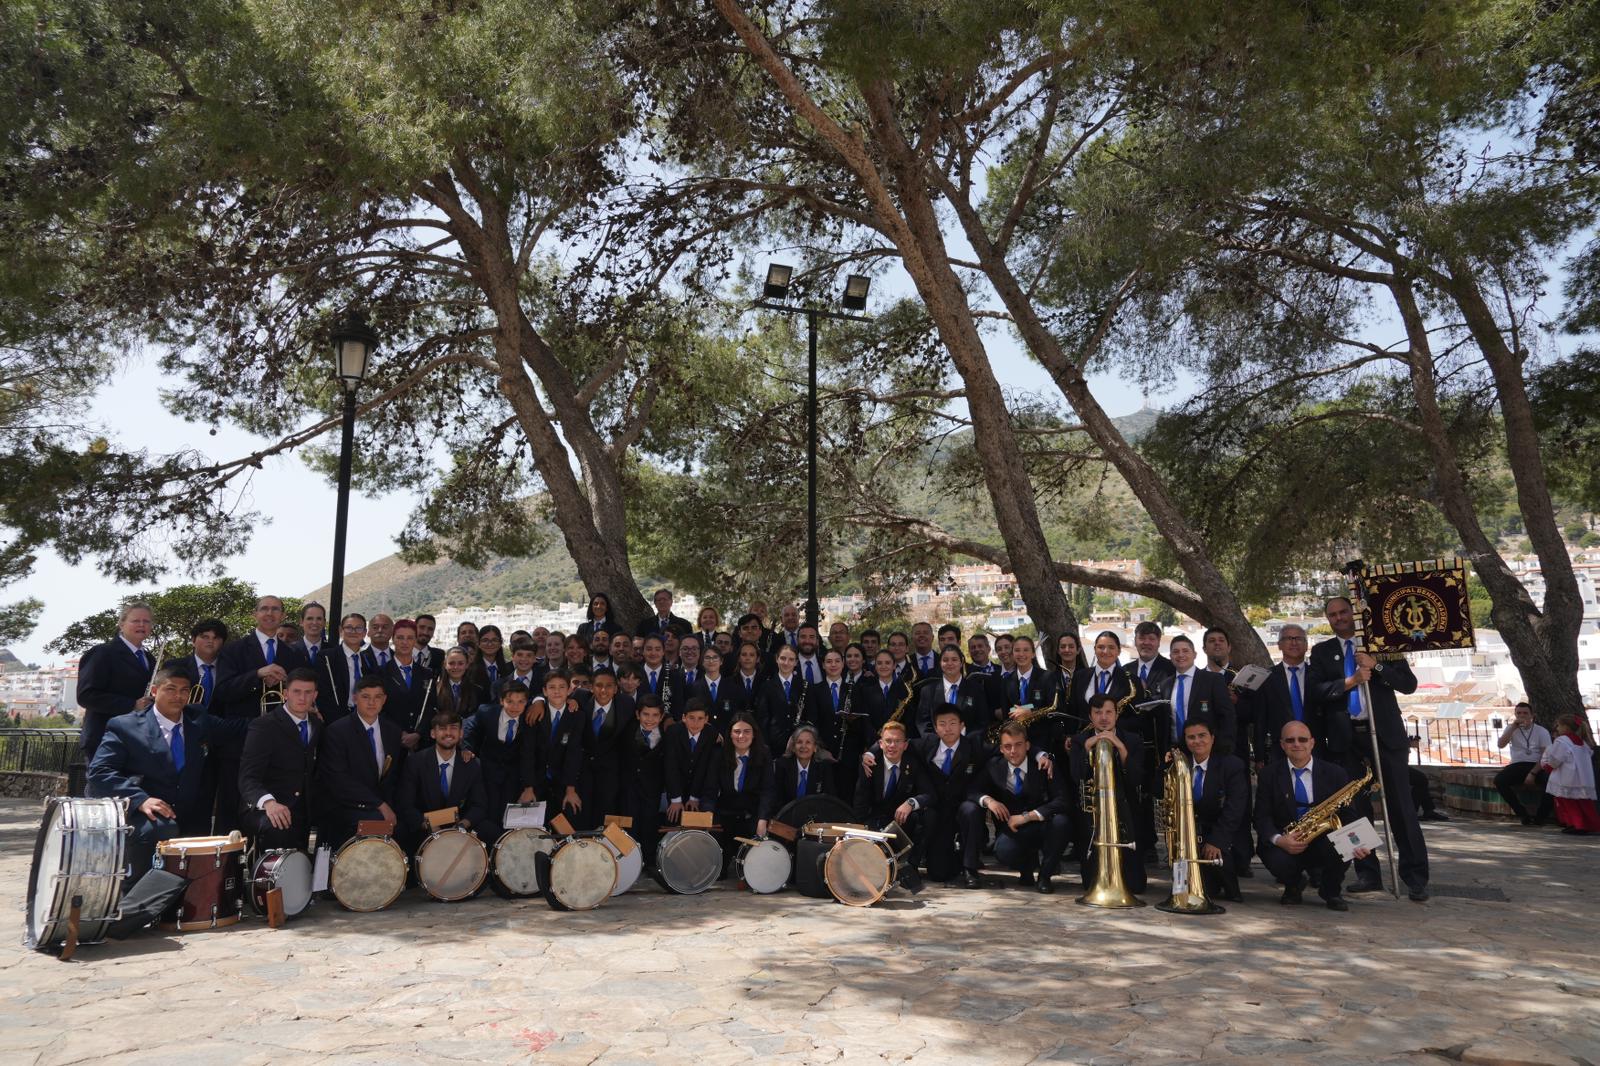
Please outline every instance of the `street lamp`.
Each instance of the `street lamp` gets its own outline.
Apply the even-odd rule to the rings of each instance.
[[[335,375],[343,391],[343,410],[331,586],[328,618],[337,635],[342,617],[342,601],[345,567],[345,551],[352,463],[353,438],[357,409],[356,392],[368,373],[371,356],[379,341],[367,323],[364,314],[352,311],[335,329],[332,338]]]
[[[864,322],[871,321],[869,317],[830,310],[810,304],[795,306],[774,302],[786,299],[794,273],[792,265],[769,264],[763,288],[763,298],[754,306],[788,314],[805,314],[808,328],[808,384],[807,407],[808,444],[808,566],[806,624],[817,625],[820,613],[817,583],[818,576],[817,425],[817,357],[818,323],[821,318]],[[841,301],[846,309],[859,311],[865,308],[871,279],[863,275],[848,275]]]

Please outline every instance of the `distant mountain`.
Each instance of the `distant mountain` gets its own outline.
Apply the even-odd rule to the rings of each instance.
[[[1136,442],[1153,427],[1163,412],[1145,405],[1132,414],[1113,418],[1112,422],[1123,435],[1131,442]]]

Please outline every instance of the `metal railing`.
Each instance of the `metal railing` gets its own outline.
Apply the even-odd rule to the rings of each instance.
[[[1508,764],[1507,750],[1497,748],[1497,741],[1505,723],[1496,724],[1492,721],[1457,719],[1424,719],[1408,716],[1405,723],[1411,736],[1414,762],[1427,765],[1485,767],[1498,767]]]
[[[75,762],[81,762],[80,734],[78,729],[47,729],[13,728],[0,730],[0,772],[23,772],[68,773]]]

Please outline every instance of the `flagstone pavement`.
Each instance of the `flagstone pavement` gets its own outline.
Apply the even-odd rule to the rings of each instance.
[[[700,896],[669,896],[648,880],[593,912],[556,913],[541,900],[506,901],[488,892],[464,904],[435,904],[413,888],[389,911],[357,915],[323,900],[279,931],[252,917],[232,929],[172,936],[149,931],[126,941],[81,947],[70,963],[21,946],[22,914],[39,804],[0,800],[0,891],[13,902],[11,943],[0,951],[0,1064],[76,1063],[247,1064],[319,1061],[362,1063],[846,1063],[1207,1062],[1600,1063],[1600,963],[1596,962],[1598,840],[1480,821],[1426,825],[1437,895],[1427,904],[1357,896],[1343,915],[1315,903],[1285,908],[1260,870],[1223,917],[1177,917],[1148,908],[1112,912],[1075,905],[1075,875],[1052,898],[1016,888],[1014,878],[995,872],[985,892],[931,886],[914,898],[901,891],[869,910],[784,893],[760,897],[725,885]],[[1507,902],[1446,894],[1457,890],[1509,897]]]

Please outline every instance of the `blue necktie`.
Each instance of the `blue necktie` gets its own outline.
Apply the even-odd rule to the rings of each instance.
[[[1182,739],[1184,727],[1186,715],[1186,706],[1185,691],[1186,675],[1179,675],[1177,679],[1176,699],[1174,703],[1175,739]]]
[[[1103,694],[1107,691],[1109,674],[1109,671],[1101,670],[1100,675],[1098,689],[1098,693]]]
[[[1193,786],[1192,790],[1194,801],[1200,802],[1203,790],[1204,774],[1204,768],[1196,765],[1194,773]]]
[[[792,678],[784,680],[783,684],[786,700],[788,700],[791,696]]]
[[[685,671],[685,686],[693,686],[695,679],[695,671],[691,670]]]
[[[953,763],[953,749],[945,749],[942,772],[947,775],[951,774]]]
[[[453,700],[459,703],[461,695],[461,686],[459,682],[452,682],[451,687]]]
[[[558,711],[551,714],[551,737],[554,739],[559,729],[561,713]]]
[[[890,765],[885,790],[885,796],[890,796],[894,793],[898,779],[898,766]]]
[[[833,710],[837,712],[839,708],[839,689],[837,681],[830,684],[831,692]]]
[[[449,790],[449,780],[448,775],[449,767],[449,763],[439,763],[439,782],[441,795],[447,799]]]
[[[309,724],[308,720],[301,720],[298,724],[299,731],[303,746],[309,746]]]
[[[688,738],[692,756],[695,752],[697,747],[698,736],[691,734]]]
[[[496,664],[491,663],[486,666],[487,675],[491,688],[498,682],[498,668]]]
[[[517,719],[508,717],[506,730],[505,741],[508,744],[512,743],[515,738]]]
[[[604,708],[596,708],[594,714],[593,727],[593,734],[598,738],[604,725],[605,713]]]
[[[947,699],[947,703],[953,705],[957,703],[957,685],[951,684],[948,689]]]
[[[1018,678],[1019,697],[1018,700],[1019,705],[1025,705],[1027,701],[1028,679],[1019,673]]]
[[[368,726],[366,730],[374,759],[374,763],[378,765],[381,773],[381,763],[378,752],[378,745],[375,728],[374,726]]]
[[[149,662],[145,652],[142,648],[136,650],[136,654],[142,669],[149,669]]]
[[[744,680],[747,696],[748,697],[752,695],[753,678],[747,675]]]
[[[808,683],[813,683],[815,680],[813,666],[809,659],[805,664],[805,679]]]
[[[1016,766],[1013,771],[1012,791],[1013,795],[1020,796],[1023,790],[1022,768]]]
[[[1298,809],[1302,814],[1310,808],[1311,800],[1303,776],[1309,772],[1309,767],[1293,769],[1294,781],[1294,792]]]
[[[360,679],[361,673],[360,656],[358,652],[350,656],[351,660],[351,676],[352,682]]]
[[[804,767],[800,767],[798,771],[797,790],[797,796],[803,796],[807,795],[808,776],[808,770]]]
[[[185,764],[185,749],[182,731],[182,725],[180,721],[173,729],[171,735],[171,753],[176,770],[181,773]]]
[[[275,639],[269,637],[265,646],[265,657],[268,665],[275,663],[276,650]]]
[[[1348,713],[1352,719],[1360,719],[1363,715],[1363,708],[1361,700],[1360,688],[1358,686],[1349,690],[1347,697]],[[1356,670],[1353,646],[1353,641],[1346,639],[1344,643],[1344,673],[1347,678],[1353,675]]]
[[[658,694],[657,679],[657,672],[653,670],[649,674],[649,681],[652,694]]]
[[[717,696],[718,682],[714,680],[709,682],[709,693],[713,704],[717,701]]]
[[[411,688],[411,680],[412,668],[408,665],[402,667],[403,678],[407,689]]]
[[[736,784],[736,791],[742,793],[744,790],[747,770],[747,766],[749,759],[748,755],[738,755],[739,767]]]
[[[1298,667],[1289,667],[1289,688],[1294,721],[1304,721],[1303,695],[1298,678]]]
[[[214,688],[214,679],[213,668],[211,664],[201,664],[201,686],[204,694],[203,699],[204,706],[208,707],[212,699]]]
[[[1141,665],[1139,677],[1140,676],[1141,683],[1147,682],[1148,678],[1149,665],[1146,663]]]
[[[315,665],[317,660],[318,648],[317,644],[307,644],[308,655],[308,659],[311,665]]]

